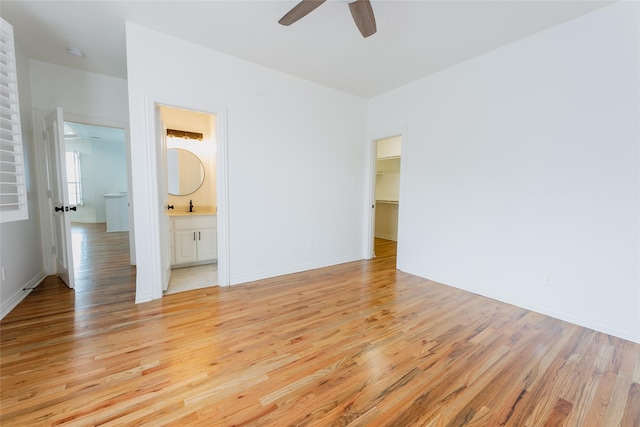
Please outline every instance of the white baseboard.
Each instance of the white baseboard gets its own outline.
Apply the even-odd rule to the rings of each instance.
[[[42,282],[46,276],[45,272],[41,272],[25,284],[22,288],[17,291],[6,300],[1,302],[0,311],[0,319],[2,319],[12,310],[34,289],[38,284]]]
[[[547,306],[547,305],[495,291],[487,289],[477,284],[464,283],[434,274],[426,272],[416,272],[405,270],[405,272],[437,282],[444,285],[449,286],[519,307],[528,310],[600,332],[640,344],[640,330],[634,330],[614,325],[583,315]]]
[[[152,292],[138,293],[136,290],[136,295],[135,302],[136,304],[148,302],[154,300],[153,294]]]
[[[354,255],[317,261],[310,263],[297,265],[282,269],[277,269],[266,271],[249,274],[239,275],[232,275],[230,279],[230,284],[234,285],[286,275],[335,265],[362,260],[361,254]]]

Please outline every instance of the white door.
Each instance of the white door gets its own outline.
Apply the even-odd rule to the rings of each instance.
[[[157,170],[157,178],[159,185],[159,229],[162,270],[162,287],[163,291],[167,291],[171,275],[171,258],[169,236],[168,199],[167,162],[166,155],[166,129],[161,117],[160,107],[156,104],[155,109],[155,127],[157,148],[156,152]]]
[[[64,142],[64,133],[63,112],[62,108],[58,107],[45,118],[45,134],[49,164],[49,172],[50,204],[53,228],[53,255],[57,274],[69,288],[74,289],[74,281],[73,258],[71,238],[70,211],[77,208],[69,206],[69,202],[66,175],[66,160]]]

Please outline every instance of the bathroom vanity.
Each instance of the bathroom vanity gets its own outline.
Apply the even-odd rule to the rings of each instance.
[[[205,209],[201,209],[195,212],[179,212],[171,213],[169,224],[170,229],[171,255],[171,267],[175,268],[196,265],[212,263],[217,261],[217,234],[216,213],[215,208],[209,208]]]

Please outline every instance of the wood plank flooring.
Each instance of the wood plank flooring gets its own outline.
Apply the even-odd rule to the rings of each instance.
[[[170,295],[150,303],[134,305],[135,269],[128,265],[126,238],[114,248],[113,261],[100,263],[110,250],[94,248],[94,255],[88,255],[77,291],[69,291],[56,277],[49,277],[0,323],[1,425],[200,426],[614,426],[640,426],[640,345],[449,287],[395,270],[394,243],[377,240],[376,258],[221,289],[217,287]],[[103,240],[88,233],[92,248]]]

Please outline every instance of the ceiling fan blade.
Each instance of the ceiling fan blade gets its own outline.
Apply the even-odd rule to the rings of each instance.
[[[314,10],[327,0],[302,0],[278,21],[282,25],[288,26],[294,23],[308,14]]]
[[[371,4],[369,0],[357,0],[348,4],[354,20],[363,37],[367,37],[373,34],[377,31],[374,13]]]

